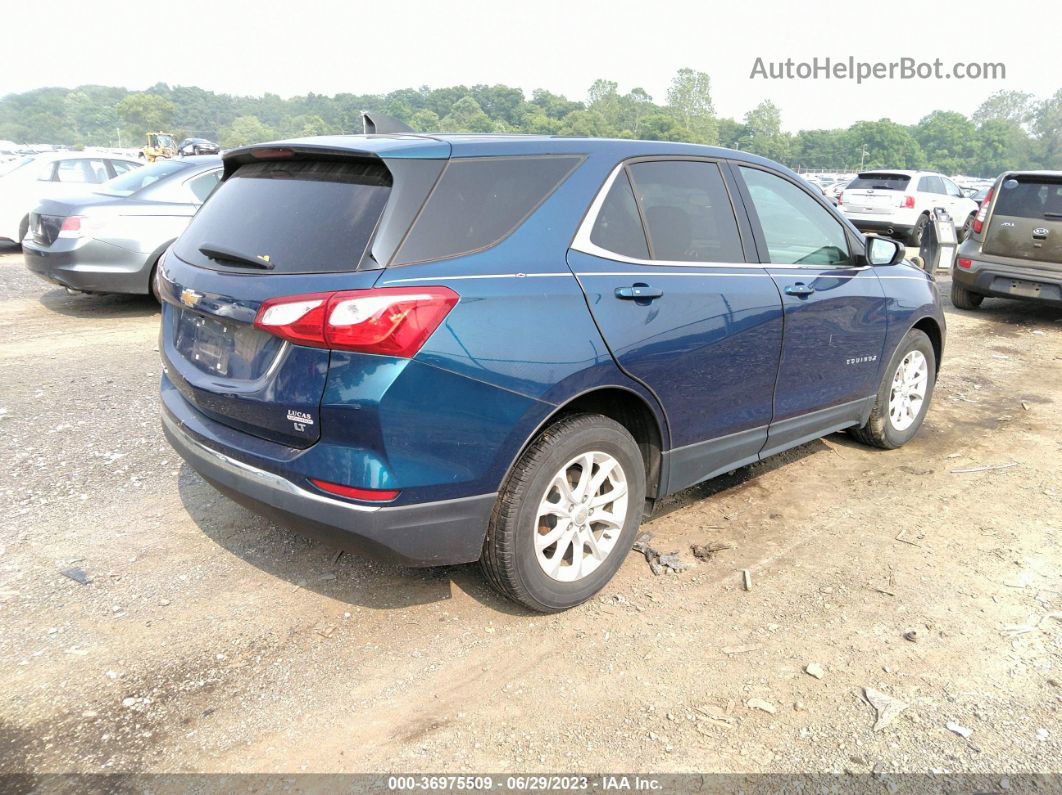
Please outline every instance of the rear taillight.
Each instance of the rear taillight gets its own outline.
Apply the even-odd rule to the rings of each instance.
[[[958,258],[956,261],[958,267],[962,269],[970,269],[972,266],[972,260],[963,258]]]
[[[58,238],[68,239],[73,238],[80,238],[82,235],[82,216],[72,216],[64,219],[62,223],[58,234]]]
[[[71,216],[63,219],[57,237],[61,239],[75,239],[92,236],[100,232],[106,224],[106,220],[98,216]]]
[[[990,203],[992,199],[994,191],[994,187],[989,189],[979,209],[972,225],[972,229],[975,234],[981,234],[985,220],[986,219]]]
[[[254,327],[300,345],[409,358],[413,357],[436,329],[459,299],[457,294],[445,287],[385,288],[312,294],[270,299],[262,304],[255,319]]]
[[[915,200],[914,196],[906,195],[903,200],[900,206],[906,209],[913,209],[915,206]]]

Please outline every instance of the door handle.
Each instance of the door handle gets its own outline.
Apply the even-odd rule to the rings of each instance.
[[[647,300],[661,297],[664,292],[660,289],[651,287],[647,285],[632,285],[634,286],[621,287],[615,288],[615,293],[616,297],[622,299]]]
[[[815,288],[800,282],[784,287],[784,292],[788,295],[803,297],[807,297],[815,292]]]

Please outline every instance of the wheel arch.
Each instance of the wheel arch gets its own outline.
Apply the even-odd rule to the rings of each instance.
[[[931,342],[934,351],[936,372],[939,372],[941,366],[943,350],[943,332],[941,326],[935,318],[928,316],[921,318],[913,324],[909,330],[914,329],[920,330],[928,336]]]
[[[634,390],[626,387],[614,385],[601,385],[575,395],[553,409],[535,428],[522,445],[510,463],[502,482],[507,481],[515,464],[534,441],[545,429],[567,416],[582,413],[594,413],[609,417],[624,426],[634,438],[642,454],[646,473],[646,497],[645,516],[650,513],[653,501],[660,496],[659,492],[663,479],[663,457],[667,436],[666,421],[661,412],[655,411],[648,399]]]

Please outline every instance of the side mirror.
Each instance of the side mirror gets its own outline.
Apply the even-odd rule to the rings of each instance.
[[[895,264],[903,260],[906,249],[898,242],[889,238],[880,237],[876,235],[865,235],[865,258],[868,264],[874,266],[886,266]]]

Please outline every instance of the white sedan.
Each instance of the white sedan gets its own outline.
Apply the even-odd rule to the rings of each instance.
[[[20,244],[27,233],[29,213],[40,200],[47,198],[60,198],[92,192],[95,186],[142,164],[134,159],[93,152],[52,152],[22,157],[0,165],[0,239]]]

